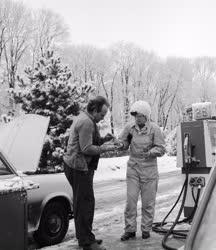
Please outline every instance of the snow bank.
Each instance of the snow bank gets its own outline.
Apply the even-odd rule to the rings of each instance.
[[[126,178],[126,170],[127,162],[129,157],[127,156],[122,156],[124,157],[106,158],[102,158],[100,159],[97,171],[95,173],[94,181],[106,181],[114,179],[118,179],[123,180]],[[174,156],[170,156],[164,155],[166,156],[160,157],[158,159],[158,167],[159,173],[164,173],[178,170],[176,167],[176,157]]]

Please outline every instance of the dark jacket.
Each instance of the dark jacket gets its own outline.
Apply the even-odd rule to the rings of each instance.
[[[88,113],[82,112],[79,116],[75,118],[72,125],[70,130],[70,134],[68,142],[67,151],[64,156],[64,160],[67,165],[72,168],[78,170],[82,171],[86,171],[89,169],[97,169],[97,167],[100,155],[100,146],[103,142],[103,140],[100,136],[98,128],[92,116]]]

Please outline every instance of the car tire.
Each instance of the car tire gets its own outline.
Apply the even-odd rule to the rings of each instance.
[[[36,241],[40,246],[44,246],[53,245],[61,242],[65,236],[68,230],[69,224],[69,217],[68,212],[64,204],[63,204],[59,202],[52,202],[47,204],[43,212],[38,230],[34,233],[34,238]]]

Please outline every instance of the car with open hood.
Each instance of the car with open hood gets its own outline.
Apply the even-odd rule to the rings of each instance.
[[[59,173],[37,174],[36,170],[38,166],[43,146],[49,123],[49,118],[43,116],[32,114],[28,114],[19,117],[8,123],[0,125],[0,183],[6,180],[13,180],[17,181],[17,178],[23,182],[27,190],[28,231],[29,233],[32,232],[35,239],[41,246],[57,244],[62,241],[66,234],[69,226],[69,219],[72,218],[72,190],[64,174],[65,173]],[[8,165],[7,168],[3,165]]]

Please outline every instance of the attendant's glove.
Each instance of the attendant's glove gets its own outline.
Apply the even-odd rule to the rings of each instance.
[[[146,150],[144,150],[144,152],[142,154],[144,158],[149,158],[150,156],[150,151]]]

